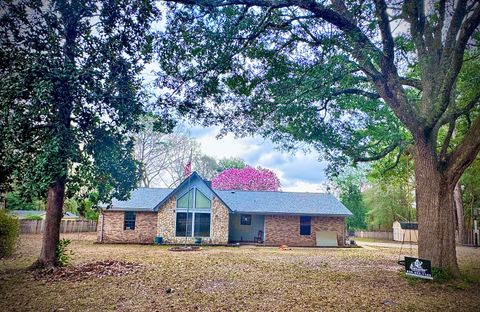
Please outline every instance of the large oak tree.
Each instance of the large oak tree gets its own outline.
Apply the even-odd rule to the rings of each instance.
[[[306,143],[327,153],[329,159],[339,162],[377,160],[391,153],[400,154],[409,148],[414,157],[419,230],[419,257],[431,259],[434,266],[459,274],[456,258],[453,192],[455,184],[480,151],[479,72],[468,70],[478,57],[478,28],[480,21],[480,3],[474,0],[438,1],[409,0],[401,1],[369,0],[365,1],[261,0],[172,0],[177,4],[167,4],[170,9],[166,30],[159,42],[159,61],[163,67],[158,80],[171,89],[164,94],[158,103],[168,107],[180,102],[180,111],[209,123],[224,124],[224,131],[233,131],[239,134],[258,133],[291,147]],[[460,139],[452,140],[452,136],[460,123],[468,127]]]
[[[2,184],[13,183],[21,189],[21,193],[47,197],[47,212],[41,253],[37,262],[39,266],[56,266],[56,251],[66,189],[91,188],[98,190],[102,201],[114,196],[124,200],[139,178],[138,164],[133,158],[133,144],[128,134],[137,129],[136,120],[143,113],[140,72],[150,53],[151,34],[150,25],[158,13],[151,1],[99,1],[59,0],[45,1],[23,0],[19,1],[1,1],[0,9],[0,156]]]

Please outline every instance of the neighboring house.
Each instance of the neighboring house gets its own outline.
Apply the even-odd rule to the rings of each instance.
[[[9,214],[18,218],[19,219],[27,219],[31,217],[39,217],[43,219],[45,219],[46,213],[46,211],[42,210],[7,210]],[[79,220],[80,218],[79,216],[70,212],[64,212],[62,219],[63,220]]]
[[[138,188],[132,192],[130,200],[124,201],[113,201],[110,205],[102,207],[98,228],[98,242],[139,243],[153,243],[155,237],[161,237],[165,244],[193,244],[196,238],[202,238],[202,243],[209,244],[248,243],[262,243],[266,245],[312,246],[343,246],[345,242],[345,217],[352,216],[351,212],[331,194],[255,191],[220,191],[211,189],[210,184],[194,172],[175,189]]]
[[[418,223],[416,222],[401,222],[395,221],[392,226],[393,230],[393,241],[410,242],[417,242],[418,240]]]

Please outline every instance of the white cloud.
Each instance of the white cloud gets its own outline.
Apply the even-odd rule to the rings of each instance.
[[[269,140],[260,137],[236,138],[231,133],[220,139],[215,138],[219,131],[219,128],[213,127],[206,128],[200,127],[193,127],[189,129],[193,137],[201,144],[202,153],[218,158],[231,157],[240,157],[254,167],[260,166],[272,170],[279,176],[283,191],[310,192],[325,192],[327,180],[324,172],[327,163],[318,161],[318,155],[315,151],[307,154],[298,151],[293,154],[276,150],[274,144]]]

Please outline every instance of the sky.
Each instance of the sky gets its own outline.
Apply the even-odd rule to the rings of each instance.
[[[245,138],[235,138],[233,134],[229,134],[221,139],[215,138],[219,132],[219,127],[190,126],[187,124],[182,125],[201,145],[201,149],[203,154],[217,158],[236,157],[243,159],[248,164],[254,167],[260,166],[274,171],[280,179],[282,191],[299,192],[326,192],[326,183],[328,183],[328,179],[325,174],[325,170],[327,165],[326,161],[319,161],[319,156],[317,152],[313,151],[306,153],[299,151],[293,154],[275,149],[274,145],[270,140],[262,138],[258,136]],[[143,73],[144,80],[148,83],[152,82],[155,76],[154,72],[158,69],[158,64],[152,63],[147,66]]]
[[[280,179],[282,191],[301,192],[326,192],[326,184],[328,180],[325,174],[327,163],[323,161],[319,161],[318,153],[313,151],[306,153],[299,151],[293,154],[275,149],[274,145],[270,140],[262,138],[258,136],[246,138],[235,138],[232,133],[220,139],[215,138],[219,132],[219,127],[212,127],[190,126],[186,125],[186,129],[201,145],[201,149],[203,154],[217,158],[234,157],[241,158],[248,164],[254,167],[260,166],[274,171]],[[149,64],[143,72],[144,79],[147,83],[152,82],[155,76],[155,71],[158,70],[158,65],[154,62]],[[156,24],[153,28],[160,30],[164,29],[165,18],[162,21]]]
[[[195,126],[187,128],[191,134],[201,145],[202,153],[216,158],[235,157],[244,159],[246,163],[254,167],[260,166],[274,171],[280,179],[282,191],[303,192],[326,192],[326,187],[327,179],[325,175],[326,162],[318,160],[318,153],[313,151],[306,153],[302,151],[298,151],[293,154],[275,149],[274,145],[270,140],[259,137],[236,138],[231,133],[221,139],[217,139],[216,136],[219,132],[219,128],[215,127],[207,127]]]

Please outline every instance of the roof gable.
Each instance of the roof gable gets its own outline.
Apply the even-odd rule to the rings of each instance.
[[[174,195],[178,198],[188,192],[190,189],[195,188],[201,191],[209,200],[213,200],[214,196],[218,198],[230,211],[230,208],[223,200],[195,170],[191,175],[182,182],[178,187],[174,189],[164,198],[155,206],[153,210],[156,211]]]
[[[138,188],[133,191],[129,200],[125,201],[113,200],[111,206],[112,210],[156,211],[174,195],[178,198],[187,192],[190,188],[197,188],[206,196],[211,200],[216,197],[231,211],[238,213],[263,214],[294,214],[328,216],[339,216],[346,217],[353,214],[331,194],[317,193],[309,193],[258,191],[214,191],[197,172],[193,172],[190,176],[183,181],[177,188]]]

